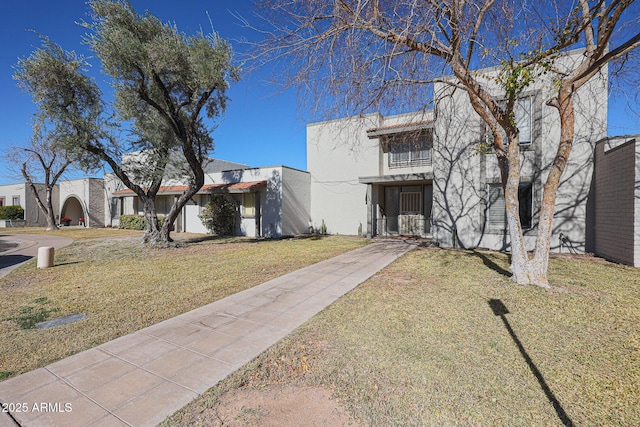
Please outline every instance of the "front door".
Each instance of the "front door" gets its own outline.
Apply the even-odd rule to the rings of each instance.
[[[390,234],[398,234],[399,230],[398,224],[399,206],[399,187],[395,186],[389,186],[385,188],[384,221],[385,219],[384,230]]]
[[[400,234],[407,235],[423,235],[423,229],[424,217],[422,214],[422,188],[419,184],[414,186],[402,186],[402,190],[400,194],[400,205],[399,228]]]

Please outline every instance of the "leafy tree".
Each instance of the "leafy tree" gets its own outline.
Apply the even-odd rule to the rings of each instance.
[[[362,113],[374,108],[413,109],[424,107],[431,96],[434,82],[442,82],[467,93],[473,109],[486,124],[493,136],[490,147],[497,157],[504,192],[511,249],[512,279],[518,283],[548,287],[547,270],[556,193],[574,141],[573,96],[589,79],[613,61],[626,57],[639,44],[638,13],[632,9],[633,0],[592,1],[582,0],[572,3],[548,1],[535,4],[494,0],[393,0],[264,0],[261,15],[269,25],[264,41],[257,45],[255,59],[263,62],[276,61],[286,64],[285,73],[290,84],[296,84],[309,91],[316,106],[340,109],[342,113]],[[520,157],[519,130],[514,119],[518,95],[547,72],[556,84],[556,96],[548,103],[557,108],[562,131],[544,188],[535,251],[531,258],[526,252],[519,212]],[[584,59],[567,73],[555,66],[566,50],[581,47],[586,48]],[[473,70],[499,63],[497,80],[490,80]],[[504,103],[495,97],[491,86],[497,83],[502,88]]]
[[[169,245],[171,228],[182,208],[199,190],[204,183],[203,163],[214,146],[205,118],[214,119],[226,110],[229,81],[237,78],[238,69],[231,64],[232,54],[229,43],[214,33],[189,35],[179,32],[175,26],[164,24],[150,14],[138,15],[127,1],[96,0],[88,2],[92,10],[92,20],[82,23],[89,31],[85,41],[99,60],[114,89],[115,100],[110,105],[104,102],[99,86],[86,74],[87,63],[84,58],[44,39],[43,46],[18,63],[15,77],[32,95],[39,108],[38,120],[51,123],[57,142],[79,159],[84,168],[96,167],[101,161],[107,163],[118,178],[139,197],[147,221],[143,243],[155,246]],[[187,188],[175,201],[163,225],[159,224],[155,206],[155,199],[170,162],[181,165],[179,170],[187,176]],[[133,151],[140,153],[137,157],[129,156],[126,165],[122,160],[124,154]],[[122,138],[126,129],[132,137]]]

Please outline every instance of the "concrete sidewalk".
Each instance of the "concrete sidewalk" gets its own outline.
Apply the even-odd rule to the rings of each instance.
[[[41,368],[0,383],[0,402],[14,409],[12,415],[20,426],[152,426],[159,423],[297,328],[313,316],[413,247],[403,241],[382,241],[293,272],[205,306]],[[1,414],[0,427],[17,425],[5,414]]]

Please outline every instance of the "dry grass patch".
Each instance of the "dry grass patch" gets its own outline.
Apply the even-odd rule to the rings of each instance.
[[[167,426],[208,425],[211,414],[227,394],[242,389],[270,389],[290,385],[328,388],[361,424],[374,426],[511,425],[640,425],[640,269],[581,259],[555,258],[550,261],[550,281],[555,287],[552,291],[515,285],[501,273],[509,267],[505,256],[488,252],[429,250],[412,251],[325,310],[300,329],[165,422]],[[488,300],[500,300],[509,312],[503,319],[493,313]]]
[[[0,234],[5,235],[34,234],[40,234],[54,236],[66,237],[75,240],[81,240],[112,237],[138,235],[141,239],[142,232],[134,230],[122,230],[115,228],[95,228],[73,227],[62,227],[58,230],[47,231],[41,227],[18,227],[14,228],[6,228],[0,229]]]
[[[0,281],[0,343],[0,371],[13,375],[28,371],[201,306],[307,265],[320,261],[366,244],[362,238],[335,237],[262,241],[257,242],[245,239],[213,239],[177,248],[157,250],[140,248],[138,235],[128,239],[98,240],[77,242],[56,252],[56,268],[35,270],[35,261],[31,261]],[[74,323],[45,330],[19,328],[21,317],[41,314],[48,310],[47,318],[79,313],[90,314],[89,318]]]

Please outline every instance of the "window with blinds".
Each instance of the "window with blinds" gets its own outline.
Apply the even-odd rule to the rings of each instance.
[[[490,229],[507,229],[506,208],[503,189],[501,184],[490,184],[488,188],[487,219],[488,225]],[[520,222],[524,231],[533,227],[533,183],[520,183],[518,193]]]
[[[518,99],[514,109],[515,122],[519,130],[520,145],[528,145],[532,143],[532,106],[531,97],[524,97]]]
[[[506,229],[506,215],[504,193],[502,186],[499,184],[490,184],[488,190],[488,200],[487,219],[489,228],[496,229]]]
[[[405,140],[392,142],[390,146],[389,157],[389,167],[396,167],[427,165],[431,163],[432,147],[430,134],[424,134],[416,138],[407,136]]]
[[[514,106],[514,119],[519,132],[519,137],[520,145],[530,145],[533,141],[533,121],[532,96],[518,98]],[[487,125],[485,134],[488,139],[492,133]],[[506,107],[506,101],[504,100],[498,103],[503,107]],[[507,137],[503,132],[503,137]]]

